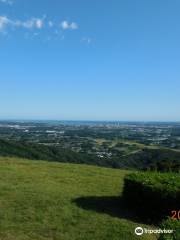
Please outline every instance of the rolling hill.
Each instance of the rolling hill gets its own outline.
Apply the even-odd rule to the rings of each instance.
[[[121,239],[126,240],[140,239],[134,233],[135,226],[146,226],[132,213],[126,208],[121,198],[124,176],[130,171],[91,166],[50,162],[44,161],[34,161],[22,159],[1,157],[0,162],[0,239],[7,240],[101,240],[117,240]],[[141,239],[156,239],[155,235],[144,235]]]

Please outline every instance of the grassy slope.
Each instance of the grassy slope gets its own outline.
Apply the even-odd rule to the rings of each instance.
[[[141,225],[123,206],[118,197],[122,189],[123,179],[127,171],[118,170],[82,165],[52,163],[41,161],[34,161],[9,158],[0,158],[0,239],[7,240],[100,240],[118,239],[127,240],[139,239],[134,234],[134,227]],[[156,239],[156,236],[145,236],[140,239]]]

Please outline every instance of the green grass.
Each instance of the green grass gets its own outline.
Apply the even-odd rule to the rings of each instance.
[[[12,158],[0,158],[0,239],[7,240],[111,240],[132,240],[140,238],[135,236],[134,231],[135,227],[140,226],[148,226],[143,224],[125,208],[120,198],[121,193],[123,186],[123,178],[129,171],[111,169],[82,165],[55,163],[40,161],[25,160]],[[141,239],[158,239],[153,235],[144,235]]]

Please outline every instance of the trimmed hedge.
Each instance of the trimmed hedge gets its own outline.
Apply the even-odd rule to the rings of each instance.
[[[124,183],[123,196],[125,200],[128,204],[136,209],[138,213],[139,213],[143,216],[148,220],[158,221],[164,217],[171,215],[171,211],[180,209],[180,174],[170,173],[146,172],[136,172],[138,173],[133,173],[126,176]]]
[[[160,234],[159,238],[157,239],[162,240],[180,240],[180,220],[173,220],[170,218],[167,219],[162,221],[161,225],[160,223],[160,228],[163,229],[168,229],[173,230],[173,234]]]

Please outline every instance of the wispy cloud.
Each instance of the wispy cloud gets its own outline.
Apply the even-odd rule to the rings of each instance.
[[[62,29],[65,30],[69,30],[67,29],[74,30],[78,29],[78,24],[74,22],[70,23],[67,21],[62,21],[61,24]]]
[[[81,41],[86,43],[89,44],[93,41],[92,40],[90,37],[83,37]]]
[[[10,24],[10,19],[9,19],[5,16],[0,16],[0,30],[2,30],[7,26]]]
[[[35,28],[37,29],[41,29],[43,27],[44,23],[43,19],[35,18],[31,18],[31,19],[24,21],[17,20],[17,21],[12,22],[12,26],[21,27],[29,29]]]
[[[9,27],[19,27],[28,29],[37,28],[35,29],[40,29],[42,28],[44,24],[44,20],[39,18],[32,18],[24,21],[20,20],[13,20],[9,18],[6,16],[0,16],[0,29],[1,31]]]
[[[13,5],[13,1],[11,0],[0,0],[0,3],[3,3],[9,5]]]
[[[77,23],[76,22],[60,21],[55,21],[51,19],[48,19],[46,15],[42,16],[41,18],[39,17],[32,17],[25,19],[14,19],[9,17],[5,15],[0,15],[0,35],[5,36],[12,35],[9,33],[13,32],[14,33],[16,29],[24,29],[24,32],[23,36],[27,39],[33,39],[34,37],[38,37],[43,36],[44,39],[47,35],[48,42],[50,39],[57,40],[64,40],[65,36],[65,30],[77,30],[79,27]],[[91,38],[82,38],[81,41],[85,41],[88,45],[91,41]],[[44,31],[39,31],[42,29]]]
[[[49,20],[51,21],[48,21],[48,25],[49,27],[53,27],[54,25],[53,21]]]
[[[45,16],[42,18],[34,18],[34,17],[23,21],[23,20],[16,19],[16,20],[11,19],[6,16],[0,16],[0,30],[2,30],[9,27],[19,27],[29,29],[35,28],[38,29],[42,29],[45,24]],[[69,30],[67,29],[74,30],[78,29],[78,24],[75,22],[73,22],[69,23],[68,21],[62,21],[61,24],[61,28],[64,30]],[[50,21],[46,21],[46,27],[52,28],[53,27],[57,27],[57,23],[56,26],[53,21],[49,20]],[[1,1],[3,0],[0,0]]]

